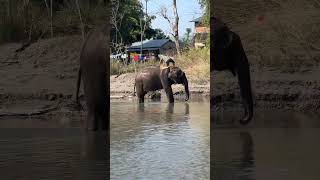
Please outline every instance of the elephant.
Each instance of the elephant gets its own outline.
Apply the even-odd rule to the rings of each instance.
[[[189,101],[189,91],[188,82],[187,78],[185,74],[180,68],[173,65],[174,66],[169,66],[169,63],[167,63],[167,66],[153,66],[145,68],[136,75],[134,87],[134,92],[137,91],[137,96],[139,99],[139,103],[144,103],[144,97],[147,92],[152,91],[163,89],[165,90],[169,103],[174,103],[174,99],[172,90],[171,85],[174,84],[183,84],[185,89],[186,96],[185,101]],[[166,62],[170,62],[174,64],[174,62],[171,58],[171,60]]]
[[[235,77],[237,74],[240,88],[240,93],[244,107],[244,117],[240,118],[240,123],[245,125],[251,121],[253,116],[253,100],[251,86],[250,71],[248,59],[245,52],[239,35],[229,29],[227,25],[219,19],[215,17],[211,17],[211,29],[213,30],[210,36],[213,46],[210,53],[210,58],[213,63],[210,64],[210,71],[220,71],[229,70]]]
[[[110,39],[109,34],[111,26],[108,24],[105,25],[94,30],[89,34],[82,47],[80,55],[80,67],[78,73],[77,85],[76,90],[76,102],[79,106],[79,90],[81,83],[81,76],[82,76],[84,95],[86,100],[87,110],[87,129],[91,131],[101,130],[105,131],[109,129],[109,119],[110,109],[109,105],[110,97],[110,81],[109,77],[110,75],[109,68],[110,70],[109,49],[109,43]]]

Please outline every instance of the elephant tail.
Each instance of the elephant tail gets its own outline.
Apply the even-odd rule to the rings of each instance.
[[[79,91],[81,83],[81,68],[79,68],[78,73],[77,83],[76,88],[76,95],[75,100],[78,105],[79,103]]]

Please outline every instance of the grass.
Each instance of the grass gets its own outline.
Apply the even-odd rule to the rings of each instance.
[[[210,82],[210,51],[209,47],[208,47],[201,49],[197,49],[193,48],[189,50],[182,52],[180,56],[176,56],[175,58],[176,66],[180,67],[186,74],[189,81],[193,83],[200,84],[206,84]]]
[[[128,65],[126,65],[123,63],[116,61],[117,62],[112,62],[110,68],[110,74],[113,75],[118,75],[126,73],[134,73],[136,68],[136,70],[137,72],[146,67],[150,66],[159,65],[159,62],[153,61],[149,61],[141,63],[131,63]]]

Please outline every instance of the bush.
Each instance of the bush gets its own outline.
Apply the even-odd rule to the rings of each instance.
[[[188,50],[189,51],[182,52],[180,56],[176,56],[175,58],[176,66],[179,66],[186,74],[190,82],[193,82],[199,84],[205,84],[210,82],[210,50],[209,46],[204,48],[200,49],[193,48]]]

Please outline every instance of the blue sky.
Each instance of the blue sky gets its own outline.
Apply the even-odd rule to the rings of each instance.
[[[181,39],[186,32],[186,28],[191,28],[193,34],[194,30],[194,23],[190,21],[201,16],[203,14],[203,10],[200,7],[198,0],[177,0],[177,9],[179,17],[179,35]],[[166,35],[170,33],[170,26],[167,20],[164,19],[159,13],[162,6],[163,6],[167,7],[168,11],[168,15],[169,17],[173,17],[172,12],[173,12],[172,5],[172,0],[148,0],[148,14],[150,15],[154,15],[157,17],[152,23],[152,27],[154,28],[158,28],[164,31]],[[143,4],[145,9],[145,0],[140,0]]]

